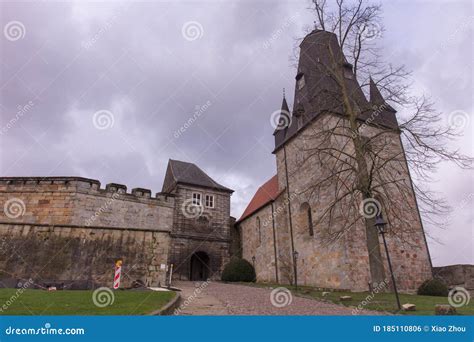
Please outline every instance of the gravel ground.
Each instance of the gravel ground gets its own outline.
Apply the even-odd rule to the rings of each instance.
[[[182,301],[180,314],[185,315],[351,315],[353,309],[345,306],[300,297],[292,296],[290,292],[282,287],[277,289],[263,288],[241,285],[228,284],[217,282],[204,283],[192,282],[176,282],[175,286],[182,289]],[[365,311],[364,314],[371,315],[381,315],[381,312]],[[184,301],[187,305],[182,305]]]

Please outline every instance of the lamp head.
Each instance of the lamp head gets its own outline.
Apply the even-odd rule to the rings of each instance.
[[[379,233],[384,233],[386,232],[386,228],[387,224],[384,220],[382,216],[380,216],[380,215],[376,217],[375,222],[375,227],[378,229]]]

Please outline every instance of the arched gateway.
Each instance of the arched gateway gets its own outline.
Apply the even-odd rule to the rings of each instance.
[[[207,253],[201,251],[195,253],[191,256],[190,263],[190,280],[195,281],[201,281],[209,279],[210,263],[210,259]]]

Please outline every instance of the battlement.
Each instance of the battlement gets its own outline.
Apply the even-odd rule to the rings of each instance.
[[[134,188],[127,194],[127,186],[122,184],[114,183],[105,184],[105,188],[101,188],[101,184],[99,180],[80,177],[0,177],[0,192],[74,192],[111,197],[115,194],[119,194],[122,200],[134,200],[141,201],[145,200],[153,202],[159,201],[164,204],[168,203],[174,205],[174,195],[158,192],[153,197],[150,189],[140,188]]]

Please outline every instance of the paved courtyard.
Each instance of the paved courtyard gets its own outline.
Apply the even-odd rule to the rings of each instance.
[[[173,286],[180,288],[182,298],[180,306],[174,314],[185,315],[352,315],[352,308],[344,306],[305,298],[297,297],[284,290],[276,291],[269,288],[260,288],[249,286],[223,283],[219,282],[188,282],[181,281],[173,283]],[[364,313],[368,315],[377,314],[381,312],[365,311]]]

